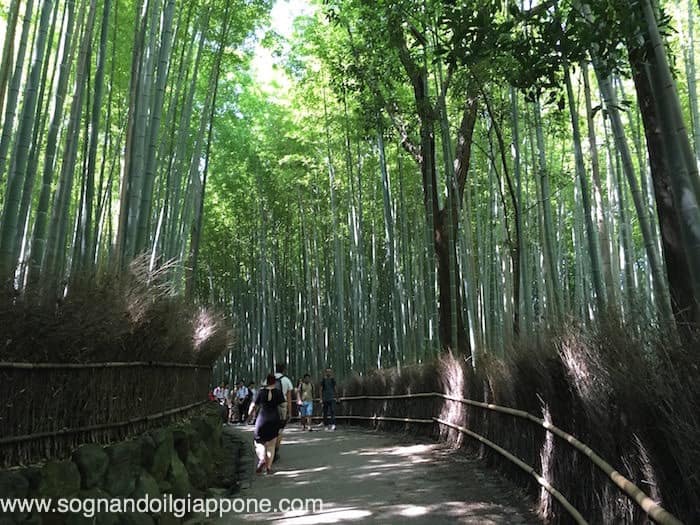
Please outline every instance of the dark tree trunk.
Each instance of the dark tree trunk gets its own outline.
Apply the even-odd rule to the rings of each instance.
[[[688,265],[682,243],[680,218],[674,205],[674,198],[670,178],[670,166],[667,157],[668,153],[662,132],[657,106],[654,99],[651,82],[646,65],[647,61],[644,47],[629,48],[629,54],[637,96],[645,132],[646,140],[662,242],[663,252],[666,267],[673,312],[681,333],[686,332],[700,313],[694,299]]]
[[[449,237],[448,215],[447,210],[443,207],[435,218],[434,242],[439,290],[439,333],[441,344],[444,348],[449,348],[465,356],[471,355],[463,315],[461,287],[459,278],[459,268],[456,255],[456,242]],[[456,292],[457,324],[457,341],[455,345],[452,339],[451,327],[452,319],[452,305],[450,293],[450,255],[456,266],[451,269],[455,272]]]
[[[438,275],[439,297],[439,332],[441,346],[471,357],[471,351],[463,317],[459,264],[456,255],[456,241],[459,223],[457,211],[462,200],[470,159],[472,135],[476,119],[476,97],[471,85],[467,90],[465,107],[458,133],[454,170],[455,194],[451,208],[439,209],[437,183],[435,137],[436,110],[430,98],[427,64],[415,62],[407,45],[400,18],[392,16],[389,21],[389,39],[396,48],[401,62],[410,80],[413,90],[416,113],[420,122],[420,145],[416,148],[403,132],[402,146],[414,157],[421,170],[425,210],[429,226],[434,232],[434,245]],[[457,342],[452,341],[452,313],[450,267],[455,273],[454,290],[457,313]],[[419,41],[426,41],[412,29]],[[453,239],[449,235],[450,229],[453,233]]]

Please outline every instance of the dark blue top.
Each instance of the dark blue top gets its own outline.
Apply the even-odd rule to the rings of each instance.
[[[330,378],[324,377],[321,382],[322,392],[322,401],[329,401],[333,400],[335,396],[335,392],[336,382],[333,377]]]

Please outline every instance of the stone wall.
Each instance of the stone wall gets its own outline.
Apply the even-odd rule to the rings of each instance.
[[[141,498],[147,495],[152,499],[168,494],[178,498],[213,496],[212,488],[216,483],[216,465],[222,461],[222,421],[218,406],[207,406],[201,413],[177,424],[149,431],[134,439],[103,446],[96,444],[84,444],[74,451],[70,459],[48,462],[43,465],[0,471],[0,498],[50,498],[55,501],[60,498]],[[171,515],[127,514],[97,514],[94,520],[78,515],[51,513],[41,514],[16,513],[0,515],[0,525],[31,524],[81,524],[93,523],[108,525],[169,525],[183,521]]]

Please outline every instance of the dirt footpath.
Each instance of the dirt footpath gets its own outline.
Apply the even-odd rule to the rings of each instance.
[[[442,524],[517,525],[538,523],[521,494],[497,474],[482,467],[479,462],[439,444],[428,442],[397,442],[401,437],[341,425],[335,432],[302,432],[296,425],[286,431],[280,460],[274,464],[273,475],[257,475],[253,473],[254,461],[252,454],[252,427],[233,427],[233,432],[246,434],[251,447],[249,480],[242,480],[239,498],[269,498],[276,508],[283,498],[318,498],[323,500],[323,510],[316,513],[307,511],[243,514],[232,513],[217,521],[218,525],[241,523],[272,523],[282,525],[362,523],[438,525]]]

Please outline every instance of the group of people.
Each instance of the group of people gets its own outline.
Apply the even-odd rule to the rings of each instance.
[[[254,382],[250,382],[247,387],[242,379],[234,389],[229,384],[223,382],[211,391],[209,397],[211,401],[216,401],[223,407],[225,423],[238,423],[242,424],[246,422],[249,407],[257,392]]]
[[[303,430],[312,431],[313,406],[316,396],[315,387],[308,373],[304,375],[295,388],[290,378],[286,376],[287,369],[285,363],[277,363],[276,372],[267,376],[264,384],[256,391],[252,382],[246,388],[243,381],[239,381],[237,389],[233,390],[223,383],[212,392],[212,397],[228,408],[228,422],[237,421],[244,424],[246,420],[255,422],[254,438],[256,453],[258,460],[256,473],[272,473],[272,463],[280,459],[280,452],[283,430],[291,418],[293,401],[296,400]],[[336,429],[335,405],[336,399],[336,384],[332,369],[328,368],[320,382],[321,398],[323,410],[323,426],[331,432]]]

